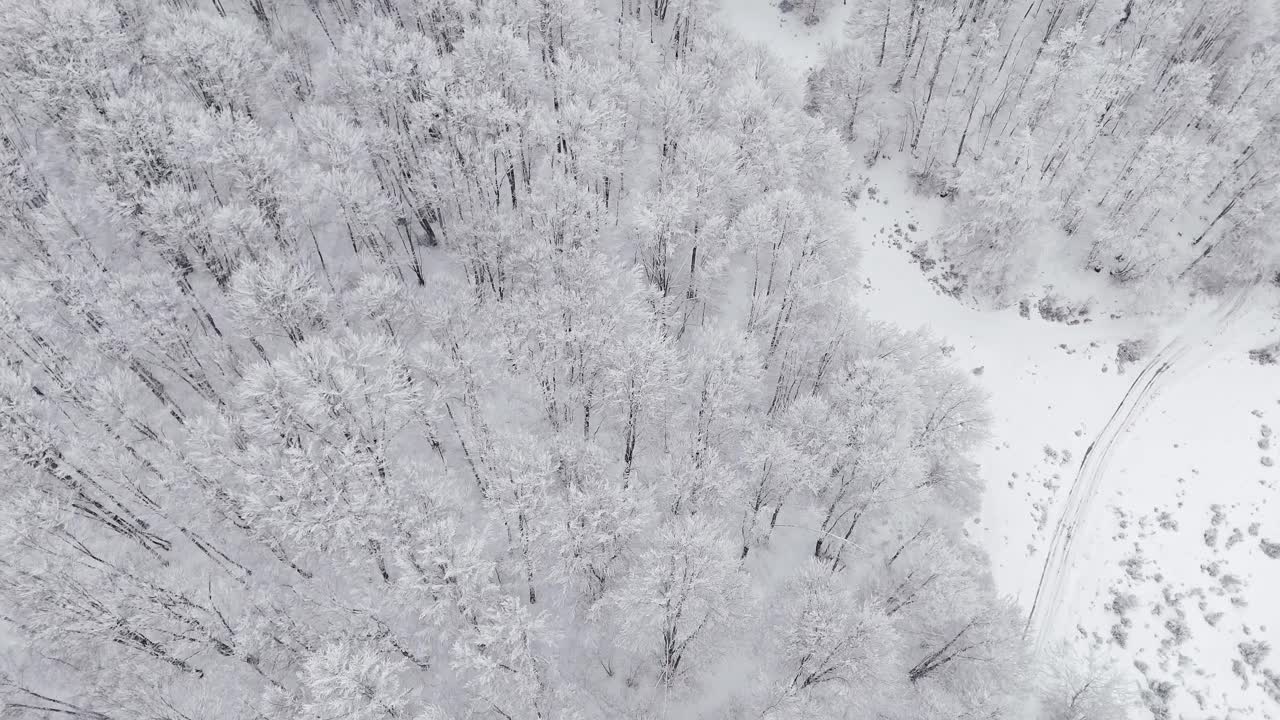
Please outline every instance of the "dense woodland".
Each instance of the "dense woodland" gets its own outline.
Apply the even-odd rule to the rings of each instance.
[[[1043,258],[1091,269],[1148,296],[1183,288],[1211,290],[1275,276],[1280,267],[1280,234],[1274,219],[1280,200],[1280,9],[1269,0],[855,0],[844,36],[811,79],[815,102],[844,137],[858,141],[869,162],[887,152],[905,157],[924,189],[956,198],[956,217],[940,245],[977,298],[999,305],[1015,301]],[[814,0],[802,8],[808,18],[820,17],[833,2]]]
[[[934,340],[868,321],[851,301],[858,240],[845,231],[846,192],[868,147],[908,146],[924,176],[957,179],[974,224],[955,247],[1028,243],[1027,223],[1087,218],[1068,239],[1099,237],[1093,257],[1114,271],[1115,238],[1172,221],[1170,187],[1224,211],[1192,248],[1214,248],[1199,268],[1262,246],[1266,229],[1252,224],[1275,188],[1266,117],[1273,54],[1219,76],[1213,63],[1244,50],[1244,19],[1208,3],[1214,40],[1197,41],[1148,2],[1130,10],[1040,1],[1017,28],[1001,26],[1007,2],[861,4],[847,45],[805,86],[761,48],[747,47],[716,24],[712,2],[681,0],[6,0],[0,8],[0,545],[0,696],[6,717],[111,719],[788,718],[1108,720],[1118,718],[1116,680],[1075,663],[1043,669],[1022,649],[1023,614],[993,593],[982,554],[962,532],[982,489],[968,452],[985,434],[984,400]],[[982,225],[1019,202],[968,175],[1079,190],[1038,216]],[[1199,160],[1186,143],[1208,135],[1222,152]],[[1134,179],[1153,166],[1168,170],[1162,185]],[[1143,272],[1171,272],[1154,253]],[[1116,58],[1142,55],[1118,78]],[[1080,187],[1083,173],[1114,180]]]

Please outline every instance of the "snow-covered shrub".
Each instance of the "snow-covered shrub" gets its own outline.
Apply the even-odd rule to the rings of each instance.
[[[805,25],[815,25],[820,24],[836,0],[781,0],[778,6],[780,12],[785,13],[794,12],[798,14]]]
[[[1245,641],[1238,644],[1238,648],[1242,659],[1248,666],[1256,670],[1260,665],[1269,656],[1271,648],[1269,643],[1263,640],[1256,640],[1252,641]]]
[[[1125,366],[1142,360],[1151,353],[1151,341],[1146,338],[1136,338],[1123,341],[1117,344],[1116,361],[1118,370],[1123,372]]]
[[[1072,325],[1079,324],[1090,312],[1089,302],[1070,300],[1055,292],[1047,292],[1036,304],[1037,311],[1041,318],[1047,321],[1063,323]]]
[[[1269,541],[1265,539],[1260,539],[1260,547],[1263,553],[1268,557],[1274,559],[1280,559],[1280,543]]]
[[[1274,365],[1280,362],[1280,340],[1276,342],[1257,348],[1248,351],[1249,358],[1254,362],[1264,365]]]

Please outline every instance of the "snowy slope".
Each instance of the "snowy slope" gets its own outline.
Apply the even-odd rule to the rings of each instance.
[[[1257,287],[1246,297],[1211,298],[1134,317],[1115,310],[1124,304],[1098,278],[1060,267],[1042,281],[1094,300],[1089,318],[1073,325],[1042,319],[1033,305],[1024,317],[1018,310],[978,311],[939,291],[906,250],[939,228],[946,205],[914,193],[892,159],[867,171],[867,191],[858,199],[851,234],[862,251],[859,303],[876,319],[928,330],[954,347],[953,361],[971,370],[990,397],[993,436],[978,458],[986,485],[983,511],[971,531],[990,553],[996,586],[1029,610],[1045,592],[1028,633],[1041,649],[1063,639],[1103,647],[1131,672],[1153,715],[1167,707],[1169,717],[1235,719],[1280,717],[1280,675],[1267,676],[1280,660],[1241,651],[1241,644],[1260,640],[1280,646],[1280,616],[1270,619],[1280,594],[1280,560],[1263,552],[1263,540],[1280,543],[1280,514],[1274,510],[1280,468],[1261,459],[1280,460],[1280,438],[1268,433],[1280,427],[1280,369],[1250,363],[1246,352],[1280,336],[1276,287]],[[725,20],[748,39],[767,45],[801,73],[814,62],[821,44],[837,36],[845,7],[816,28],[807,28],[766,0],[729,0],[722,5]],[[1116,353],[1120,342],[1145,338],[1149,353],[1120,372]]]

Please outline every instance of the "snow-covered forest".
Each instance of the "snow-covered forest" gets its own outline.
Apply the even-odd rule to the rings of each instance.
[[[1273,219],[1280,197],[1276,119],[1280,118],[1279,7],[1264,0],[954,0],[858,0],[841,43],[834,47],[813,80],[813,101],[844,138],[863,139],[869,162],[887,150],[910,152],[911,169],[924,189],[961,198],[953,224],[943,239],[943,252],[969,280],[976,297],[1005,303],[1045,254],[1054,262],[1072,262],[1154,294],[1188,281],[1213,289],[1253,281],[1260,271],[1275,273],[1280,259]],[[813,1],[818,13],[831,2]]]
[[[976,455],[995,424],[984,390],[939,336],[886,322],[856,294],[870,240],[853,229],[869,198],[868,169],[896,162],[913,194],[946,203],[945,222],[919,257],[947,268],[955,300],[990,312],[1019,302],[1046,265],[1149,308],[1153,298],[1216,297],[1270,282],[1280,268],[1275,210],[1280,197],[1280,10],[1262,0],[804,0],[768,10],[802,24],[840,23],[807,74],[725,23],[738,0],[3,0],[0,11],[0,716],[22,718],[214,720],[721,718],[1124,720],[1136,697],[1130,676],[1105,659],[1044,646],[1022,606],[994,583],[989,551],[970,530],[990,481]]]

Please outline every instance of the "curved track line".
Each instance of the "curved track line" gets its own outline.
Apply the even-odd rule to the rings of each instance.
[[[1113,448],[1120,437],[1128,430],[1144,405],[1158,394],[1162,386],[1158,381],[1169,378],[1169,371],[1192,350],[1201,347],[1225,328],[1244,307],[1253,289],[1251,285],[1237,292],[1236,297],[1225,301],[1208,317],[1182,333],[1158,352],[1139,373],[1108,421],[1086,451],[1053,534],[1024,632],[1025,638],[1035,629],[1035,649],[1038,655],[1052,635],[1056,616],[1060,611],[1073,567],[1070,554],[1075,533],[1084,526],[1093,500],[1097,495]]]

